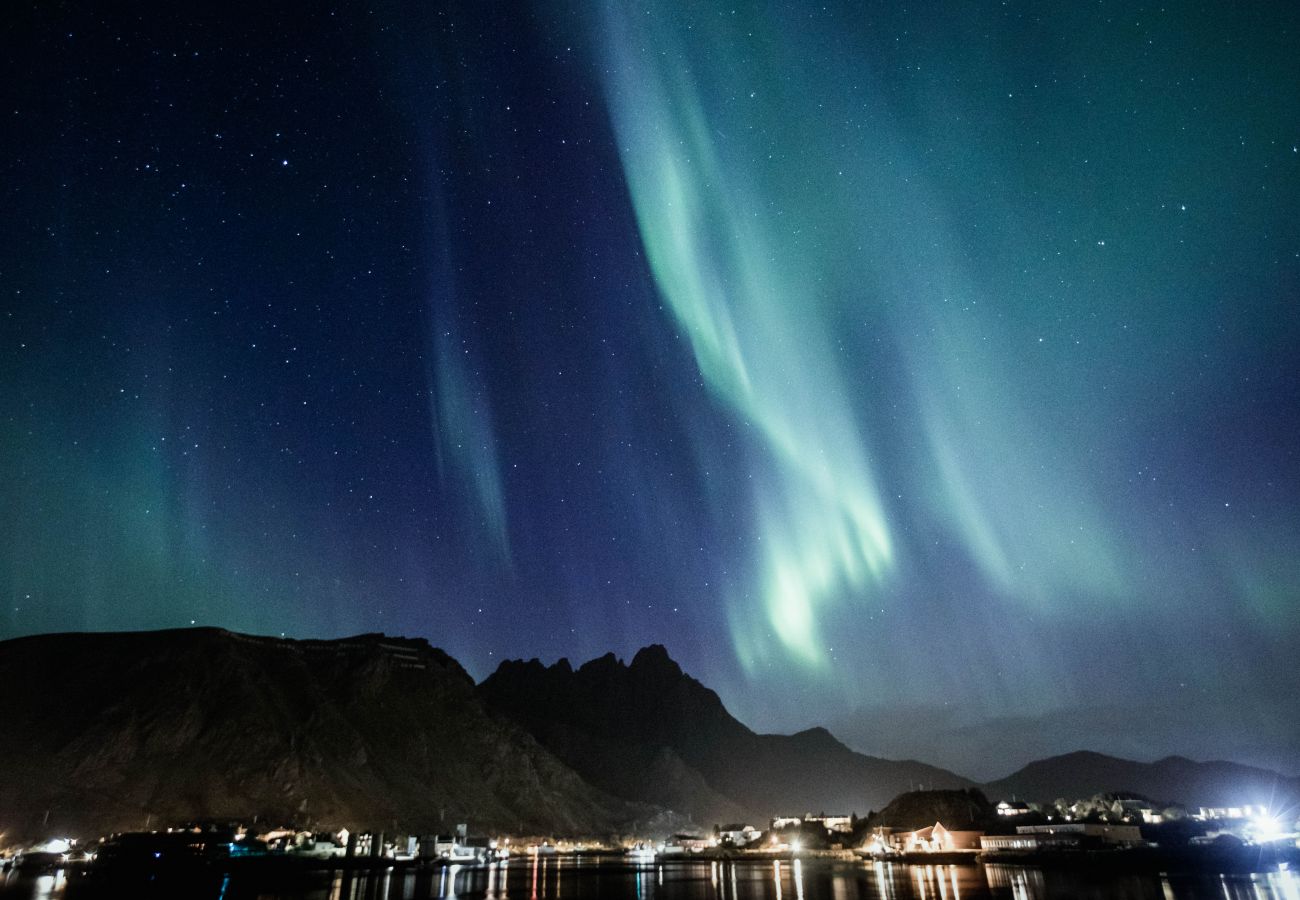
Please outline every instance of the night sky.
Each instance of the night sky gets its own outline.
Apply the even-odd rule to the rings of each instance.
[[[753,728],[786,731],[823,723],[863,752],[922,758],[979,778],[1003,775],[1034,756],[1086,747],[1148,760],[1170,753],[1300,768],[1300,6],[1277,3],[835,3],[571,2],[110,4],[46,1],[5,7],[0,183],[0,635],[205,625],[307,638],[376,631],[430,638],[483,678],[502,658],[585,659],[658,641]]]

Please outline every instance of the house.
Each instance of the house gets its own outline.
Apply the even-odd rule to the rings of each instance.
[[[1124,799],[1119,801],[1121,816],[1125,822],[1140,821],[1144,824],[1161,824],[1165,819],[1160,811],[1147,801],[1138,799]]]
[[[902,852],[926,852],[941,853],[979,850],[982,831],[973,830],[955,831],[947,829],[942,823],[936,822],[933,826],[902,834],[903,842]]]
[[[1023,801],[1011,800],[1012,801],[1003,800],[998,803],[996,809],[997,815],[1007,817],[1012,817],[1026,815],[1033,811],[1029,804]]]
[[[716,839],[710,839],[702,836],[682,833],[673,835],[664,845],[661,852],[665,855],[677,855],[693,853],[697,853],[716,845]]]
[[[875,828],[862,849],[874,856],[909,853],[929,853],[974,852],[979,850],[982,831],[972,830],[951,830],[938,821],[934,825],[919,829],[911,830],[882,827]]]
[[[753,843],[761,837],[761,832],[756,828],[750,825],[737,823],[720,826],[716,831],[716,836],[719,844],[743,847]]]
[[[813,825],[819,825],[829,832],[834,833],[851,833],[853,829],[853,817],[849,815],[829,815],[824,812],[816,815],[809,813],[803,817],[803,823]]]
[[[787,828],[801,826],[803,821],[802,817],[792,816],[778,816],[770,819],[770,830],[775,831]]]

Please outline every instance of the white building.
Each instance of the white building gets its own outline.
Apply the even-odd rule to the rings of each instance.
[[[1091,843],[1099,842],[1109,845],[1132,847],[1146,845],[1139,826],[1089,823],[1057,823],[1059,824],[1018,826],[1016,835],[1074,835]]]
[[[815,815],[810,813],[803,816],[803,822],[807,824],[814,824],[819,825],[829,832],[836,833],[850,833],[853,828],[852,815],[830,815],[823,813]]]
[[[1264,805],[1245,804],[1245,805],[1221,807],[1200,807],[1194,817],[1200,820],[1240,819],[1264,817],[1268,815],[1268,810]]]

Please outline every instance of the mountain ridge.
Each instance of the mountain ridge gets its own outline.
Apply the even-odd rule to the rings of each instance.
[[[1230,806],[1248,804],[1300,803],[1300,778],[1293,778],[1274,771],[1223,760],[1197,761],[1175,753],[1149,763],[1125,759],[1093,750],[1078,750],[1031,762],[1005,777],[982,785],[990,796],[1014,796],[1039,802],[1050,802],[1060,797],[1080,798],[1102,793],[1132,792],[1157,801],[1182,803],[1188,806]]]
[[[893,796],[921,781],[956,789],[974,784],[954,773],[921,763],[885,760],[856,753],[823,727],[813,727],[790,735],[758,734],[729,713],[717,694],[683,671],[661,644],[641,649],[628,664],[609,653],[575,669],[565,660],[548,667],[536,660],[506,660],[478,686],[489,706],[508,717],[590,781],[618,796],[661,803],[699,820],[716,821],[741,817],[764,821],[771,816],[825,809],[863,813],[884,806]],[[693,798],[672,790],[657,795],[654,779],[644,776],[644,759],[667,752],[684,764],[691,781],[709,786],[707,796]],[[596,763],[581,752],[596,743],[618,748]],[[607,764],[610,758],[630,761],[622,766]]]
[[[993,800],[1014,796],[1043,802],[1125,791],[1190,806],[1300,801],[1300,779],[1226,761],[1198,762],[1176,754],[1147,764],[1086,750],[1040,759],[984,785],[919,761],[882,759],[855,752],[823,726],[787,734],[759,734],[732,716],[718,694],[685,672],[661,644],[640,649],[627,664],[611,652],[584,663],[507,660],[478,684],[458,661],[426,640],[372,633],[331,640],[301,640],[248,635],[211,627],[165,631],[35,635],[0,641],[0,684],[6,685],[0,745],[0,832],[21,833],[39,824],[100,832],[170,821],[220,818],[444,831],[457,821],[518,834],[651,834],[741,820],[763,827],[769,816],[819,811],[866,816],[919,785],[948,790],[982,789]]]
[[[509,831],[599,833],[653,823],[660,810],[619,800],[594,789],[523,732],[482,708],[473,680],[453,657],[421,640],[367,634],[328,642],[255,637],[213,628],[168,631],[30,636],[0,643],[0,682],[9,685],[0,737],[0,830],[31,831],[34,820],[95,832],[145,827],[151,822],[231,818],[391,828],[396,821],[415,831],[449,830],[458,820]]]

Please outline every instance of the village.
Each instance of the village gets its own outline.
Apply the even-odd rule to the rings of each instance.
[[[1243,855],[1257,862],[1263,855],[1283,866],[1300,864],[1300,823],[1294,810],[1283,814],[1258,804],[1188,809],[1176,805],[1160,806],[1142,798],[1111,794],[1046,805],[1007,798],[992,805],[976,790],[914,791],[896,798],[886,810],[864,816],[818,812],[773,816],[765,824],[729,823],[698,831],[682,831],[660,840],[634,836],[600,839],[482,835],[459,823],[449,834],[426,835],[285,827],[258,831],[239,824],[193,823],[157,831],[125,833],[90,841],[58,836],[24,848],[0,848],[0,870],[38,871],[79,870],[103,873],[201,865],[359,869],[416,866],[486,866],[521,857],[539,859],[555,856],[621,856],[634,865],[680,860],[837,858],[914,864],[991,863],[1053,864],[1182,860],[1190,865],[1201,859],[1220,867]]]
[[[878,819],[901,821],[886,813],[861,818],[823,813],[772,817],[765,831],[748,824],[719,825],[709,837],[679,833],[662,846],[662,855],[740,851],[767,855],[845,853],[870,859],[938,863],[1022,858],[1076,852],[1152,850],[1175,847],[1227,850],[1252,847],[1288,852],[1300,848],[1300,816],[1274,813],[1262,804],[1188,809],[1178,806],[1159,806],[1142,798],[1110,794],[1045,806],[1014,799],[1000,800],[990,811],[977,791],[931,791],[902,796],[890,805],[907,808],[910,824],[872,824]],[[951,817],[922,824],[918,817],[927,805],[948,811]]]

